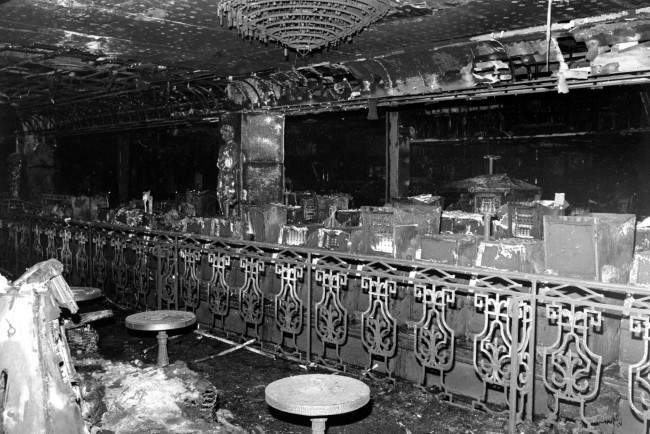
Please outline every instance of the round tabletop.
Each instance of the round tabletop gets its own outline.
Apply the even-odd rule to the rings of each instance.
[[[197,321],[193,312],[169,310],[158,310],[156,311],[147,311],[134,314],[128,316],[125,321],[126,327],[136,330],[147,331],[162,331],[183,328],[193,324]]]
[[[287,377],[276,381],[268,385],[265,390],[265,396],[267,404],[279,410],[289,413],[305,416],[328,416],[346,413],[359,409],[368,403],[370,398],[370,389],[366,384],[356,379],[339,375],[310,374]]]
[[[101,289],[93,287],[87,287],[71,286],[70,288],[73,295],[73,299],[78,302],[79,301],[87,301],[96,299],[102,296],[103,294]]]

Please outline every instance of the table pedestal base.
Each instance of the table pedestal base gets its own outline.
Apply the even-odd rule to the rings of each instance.
[[[128,316],[125,320],[126,327],[130,329],[142,331],[157,331],[158,350],[157,365],[160,367],[168,366],[169,362],[167,351],[167,346],[168,336],[165,330],[175,330],[184,328],[194,324],[196,320],[194,313],[184,311],[170,310],[157,310],[155,311],[148,311],[136,313]]]
[[[168,336],[165,331],[161,331],[157,334],[158,348],[157,365],[161,367],[168,366],[169,362],[167,350],[167,342]]]
[[[325,434],[326,428],[326,424],[327,418],[311,418],[312,426],[312,434]]]

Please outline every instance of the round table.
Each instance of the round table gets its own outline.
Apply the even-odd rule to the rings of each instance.
[[[145,331],[158,331],[157,337],[158,343],[158,349],[157,366],[165,366],[169,364],[167,352],[167,340],[168,336],[166,331],[183,328],[191,325],[196,322],[196,318],[193,313],[185,311],[163,310],[149,311],[133,314],[128,316],[125,321],[126,327],[134,330]]]
[[[342,414],[356,410],[367,404],[370,398],[370,389],[366,384],[356,379],[339,375],[309,374],[287,377],[276,381],[268,385],[265,390],[265,397],[268,405],[284,412],[310,417],[312,424],[312,433],[316,434],[325,433],[327,416]]]
[[[93,300],[103,296],[102,290],[98,288],[92,287],[70,286],[71,291],[75,302],[80,302]]]

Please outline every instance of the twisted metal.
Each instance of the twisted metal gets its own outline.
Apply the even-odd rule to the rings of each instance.
[[[389,9],[389,0],[383,0],[222,0],[218,7],[221,25],[237,29],[242,37],[256,39],[266,43],[270,41],[292,49],[303,55],[320,48],[337,45],[342,41],[347,40],[384,16]]]

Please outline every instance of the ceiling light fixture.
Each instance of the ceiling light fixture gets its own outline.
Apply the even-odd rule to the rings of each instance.
[[[257,39],[263,42],[275,42],[286,48],[292,49],[303,55],[320,48],[336,46],[342,41],[349,41],[353,36],[384,16],[389,8],[389,0],[222,0],[218,7],[221,25],[237,29],[243,38]]]

